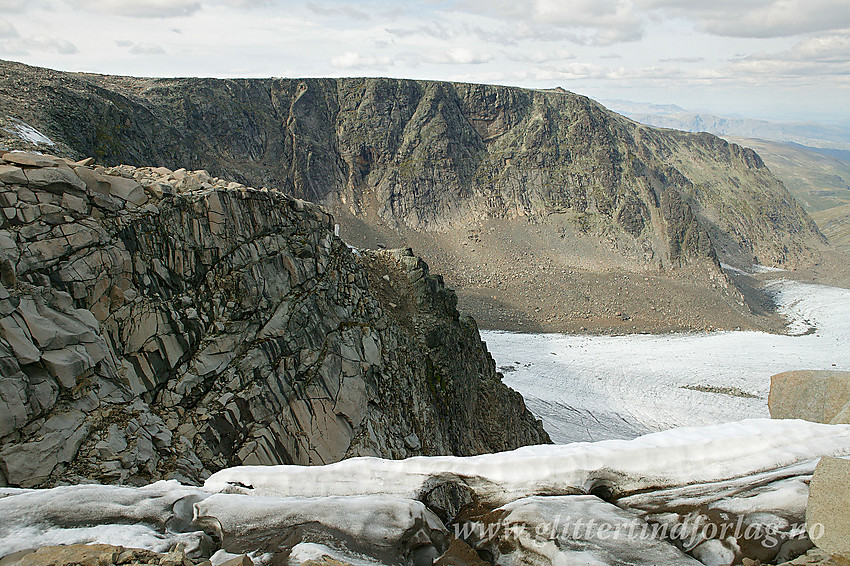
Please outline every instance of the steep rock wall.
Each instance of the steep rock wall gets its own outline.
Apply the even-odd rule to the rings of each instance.
[[[334,219],[318,206],[273,190],[248,188],[199,172],[123,166],[108,169],[41,155],[7,152],[0,163],[0,201],[3,217],[0,227],[0,483],[32,487],[85,478],[109,482],[144,482],[167,476],[195,482],[218,469],[236,464],[325,463],[360,454],[396,458],[419,454],[476,454],[550,441],[517,393],[504,386],[472,320],[458,316],[455,294],[410,251],[354,251],[334,235]]]

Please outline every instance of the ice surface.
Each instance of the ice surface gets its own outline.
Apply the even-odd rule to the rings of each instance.
[[[832,368],[850,371],[850,290],[783,280],[772,285],[782,312],[790,318],[793,336],[753,332],[725,332],[666,335],[588,336],[513,333],[482,330],[482,336],[499,367],[506,368],[504,382],[523,394],[529,408],[541,419],[553,440],[560,443],[636,437],[645,433],[682,426],[709,425],[768,415],[767,400],[771,376],[787,370]]]
[[[200,489],[183,486],[174,481],[161,481],[141,488],[94,485],[65,486],[46,490],[20,490],[0,499],[0,555],[45,545],[97,542],[149,549],[164,552],[178,542],[182,542],[190,553],[208,537],[191,526],[194,503],[210,495]]]
[[[238,467],[215,473],[201,490],[168,480],[139,488],[92,485],[69,486],[45,490],[0,490],[0,555],[46,544],[99,542],[164,551],[181,541],[194,556],[209,555],[218,539],[229,553],[252,552],[260,563],[284,560],[291,547],[299,548],[291,562],[296,565],[319,552],[359,566],[429,560],[441,552],[447,533],[437,518],[418,499],[442,482],[462,481],[487,501],[531,525],[552,519],[553,505],[587,519],[602,514],[615,524],[634,518],[660,524],[682,524],[690,510],[698,508],[706,518],[743,515],[749,523],[776,524],[789,529],[794,515],[800,515],[809,476],[819,456],[850,456],[850,425],[825,425],[795,420],[757,419],[700,428],[684,428],[654,433],[637,439],[527,447],[510,452],[469,457],[422,457],[399,461],[358,457],[326,466]],[[550,540],[538,548],[529,538],[503,563],[536,553],[558,564],[629,564],[629,546],[610,545],[594,538],[583,547],[566,539]],[[701,541],[700,552],[714,561],[734,549],[734,540],[721,543]],[[613,494],[621,511],[595,497],[575,497],[604,485]],[[686,559],[674,558],[664,564],[690,564]]]
[[[850,455],[850,425],[825,425],[796,420],[753,419],[701,428],[680,428],[647,435],[633,440],[613,440],[591,443],[523,447],[515,451],[469,457],[420,457],[403,460],[386,460],[375,458],[354,458],[323,466],[249,466],[230,468],[213,474],[205,483],[205,488],[211,491],[247,493],[257,495],[308,497],[381,493],[398,497],[415,499],[440,482],[460,477],[485,500],[500,504],[535,494],[571,494],[588,491],[603,482],[619,493],[630,493],[638,490],[713,482],[750,475],[826,455]]]
[[[344,497],[286,498],[228,494],[215,494],[195,504],[195,523],[217,531],[227,547],[244,547],[246,542],[252,540],[267,540],[274,534],[312,523],[316,524],[322,530],[329,530],[357,544],[388,551],[402,547],[405,542],[412,540],[419,544],[427,544],[435,535],[442,541],[445,537],[445,528],[436,516],[419,501],[389,497],[381,495]]]
[[[328,558],[353,566],[382,566],[382,563],[367,556],[363,556],[352,552],[342,552],[324,545],[306,542],[295,545],[289,557],[289,562],[290,566],[297,566],[311,560],[323,562]]]
[[[784,509],[790,513],[804,512],[806,502],[799,499],[802,488],[809,481],[818,461],[814,459],[756,474],[707,484],[695,484],[637,494],[620,499],[619,503],[627,507],[653,513],[664,512],[672,508],[690,510],[704,507],[710,507],[741,514],[771,510]]]
[[[751,476],[722,482],[695,485],[638,494],[618,500],[617,504],[637,512],[650,523],[664,525],[671,531],[676,529],[685,548],[692,550],[692,554],[707,564],[731,564],[730,556],[740,562],[741,548],[748,547],[748,555],[772,563],[785,541],[798,537],[804,530],[809,480],[817,462],[813,460]]]

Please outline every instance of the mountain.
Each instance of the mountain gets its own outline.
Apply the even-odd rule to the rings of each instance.
[[[756,153],[708,134],[689,134],[640,126],[575,93],[492,86],[393,79],[147,79],[64,73],[4,62],[0,67],[0,97],[8,117],[1,144],[11,148],[39,148],[76,159],[94,155],[100,163],[202,168],[216,176],[254,186],[269,186],[327,206],[340,223],[343,237],[354,246],[414,247],[458,289],[462,307],[489,327],[540,330],[652,330],[766,326],[720,268],[718,260],[743,267],[756,263],[791,268],[809,263],[825,239]],[[651,305],[646,297],[664,297],[664,304]]]
[[[143,483],[170,477],[197,484],[216,470],[239,464],[324,464],[352,456],[470,455],[550,442],[540,423],[528,412],[520,395],[504,385],[472,319],[458,314],[456,295],[409,250],[355,251],[334,235],[334,219],[320,207],[270,189],[255,189],[183,169],[90,166],[44,155],[16,152],[0,154],[0,459],[0,485],[34,487],[66,482]]]

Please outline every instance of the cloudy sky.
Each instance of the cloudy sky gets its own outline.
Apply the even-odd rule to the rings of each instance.
[[[775,119],[813,119],[825,121],[850,119],[850,0],[469,0],[414,0],[406,2],[339,0],[0,0],[0,58],[63,70],[150,76],[280,77],[333,76],[383,76],[494,83],[543,88],[558,86],[599,99],[623,99]]]

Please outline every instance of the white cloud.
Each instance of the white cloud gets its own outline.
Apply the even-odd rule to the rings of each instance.
[[[703,32],[716,36],[757,38],[786,37],[809,33],[835,30],[850,27],[850,3],[846,0],[721,0],[533,0],[520,3],[497,0],[460,0],[454,8],[458,11],[487,17],[498,23],[504,43],[530,39],[545,40],[564,40],[583,45],[605,46],[639,40],[645,36],[648,22],[689,21]]]
[[[449,40],[457,37],[458,32],[449,26],[439,22],[433,21],[407,27],[398,27],[386,28],[386,31],[392,35],[399,37],[423,36],[443,40]]]
[[[576,57],[572,52],[562,49],[552,49],[548,50],[537,50],[529,53],[517,50],[512,50],[506,53],[506,57],[512,61],[534,63],[543,63],[555,61],[561,61],[575,59]]]
[[[827,35],[808,37],[794,44],[790,49],[776,52],[761,52],[732,59],[724,69],[724,73],[728,78],[752,84],[789,83],[805,81],[817,81],[824,85],[836,81],[850,82],[850,36],[843,34],[827,34]]]
[[[659,58],[659,62],[666,63],[695,63],[704,62],[705,58],[701,56],[695,56],[693,57],[673,57]]]
[[[850,0],[530,0],[415,0],[391,5],[384,0],[306,0],[302,3],[263,0],[0,0],[0,56],[35,65],[72,70],[151,76],[325,76],[382,74],[402,77],[491,82],[541,88],[559,85],[591,96],[653,100],[691,106],[696,98],[708,108],[725,88],[725,101],[748,96],[754,107],[819,108],[813,101],[829,98],[832,114],[846,114],[846,88],[850,81],[850,25],[845,17]],[[690,98],[674,98],[672,92],[689,93]],[[794,37],[764,37],[787,33]]]
[[[758,38],[783,37],[850,27],[850,3],[845,0],[752,0],[748,2],[729,0],[717,0],[710,2],[687,0],[636,0],[642,7],[654,13],[657,18],[681,17],[696,22],[700,29],[708,33],[721,36]]]
[[[58,38],[39,35],[21,40],[21,46],[31,48],[27,50],[50,52],[65,55],[75,54],[79,51],[74,44],[66,40]]]
[[[130,49],[130,53],[138,55],[154,55],[165,54],[165,50],[161,46],[153,44],[141,43],[135,45]]]
[[[645,30],[645,18],[635,7],[632,0],[532,0],[520,3],[486,0],[464,0],[457,5],[459,10],[501,19],[504,26],[503,35],[506,39],[567,40],[577,44],[605,46],[621,42],[636,41],[643,37]]]
[[[462,65],[477,64],[481,64],[486,63],[493,59],[492,53],[478,53],[466,48],[453,48],[439,54],[426,57],[427,62],[442,64],[458,64]]]
[[[22,11],[30,6],[32,0],[0,0],[0,11],[5,13],[12,12],[18,12]]]
[[[0,18],[0,39],[11,38],[15,38],[20,36],[14,26],[10,23]]]
[[[361,68],[384,67],[390,66],[394,63],[390,57],[366,57],[354,52],[347,52],[342,55],[334,57],[330,60],[331,67],[347,69],[356,68]]]
[[[85,10],[91,12],[104,12],[124,16],[138,18],[165,18],[189,16],[199,11],[205,6],[213,6],[222,5],[240,9],[250,9],[274,4],[274,0],[131,0],[68,0],[76,9]]]
[[[309,2],[305,5],[307,9],[316,14],[327,17],[343,17],[351,19],[364,21],[370,19],[370,14],[352,6],[346,5],[333,5],[313,2]]]
[[[839,34],[832,34],[807,38],[793,46],[791,50],[783,55],[785,55],[796,60],[802,60],[824,62],[850,62],[850,30],[845,30],[845,33]]]
[[[79,9],[95,12],[105,12],[130,17],[153,18],[164,18],[190,15],[201,9],[201,2],[196,0],[135,0],[131,1],[121,0],[70,0],[73,5]]]

